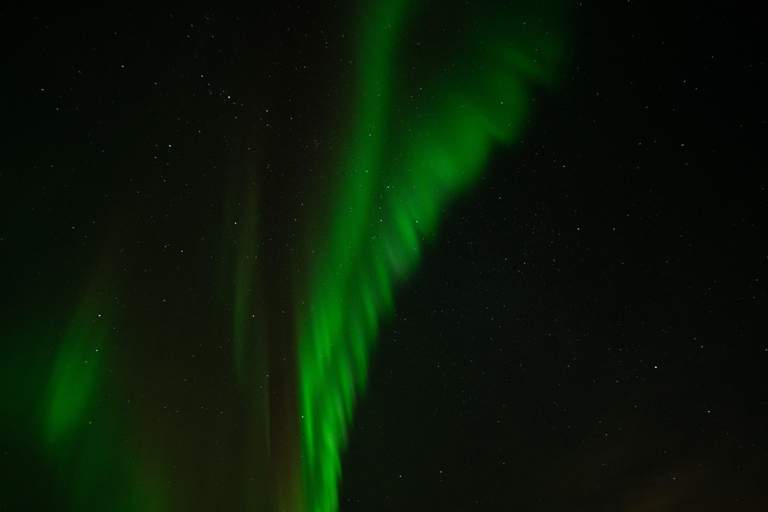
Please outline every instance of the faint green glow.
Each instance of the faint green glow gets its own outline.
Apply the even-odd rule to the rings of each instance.
[[[162,512],[170,510],[171,493],[168,487],[168,474],[155,460],[159,455],[155,453],[151,454],[134,439],[126,442],[126,433],[105,429],[95,429],[81,444],[75,460],[76,464],[69,463],[60,477],[68,486],[68,505],[65,510],[78,511],[97,510],[107,512]],[[177,496],[177,506],[180,501]]]
[[[44,433],[47,442],[55,444],[68,441],[70,436],[87,422],[87,413],[92,406],[100,384],[102,369],[104,343],[107,331],[107,319],[97,309],[86,302],[72,319],[68,330],[64,336],[49,380],[49,399],[45,418]]]
[[[159,463],[161,456],[144,448],[126,422],[125,399],[116,399],[114,383],[111,378],[115,362],[110,356],[115,342],[114,335],[117,330],[114,308],[115,299],[108,266],[99,266],[81,296],[79,303],[69,320],[62,322],[59,332],[49,330],[44,338],[35,340],[38,350],[47,346],[57,347],[45,384],[38,394],[39,413],[36,417],[39,435],[46,454],[47,466],[55,480],[55,487],[45,491],[61,497],[60,510],[147,511],[161,512],[167,510],[171,499],[165,465]]]
[[[308,302],[297,312],[303,469],[307,510],[328,512],[337,510],[342,450],[345,444],[356,394],[365,388],[368,360],[381,318],[392,314],[393,284],[408,277],[418,263],[422,241],[433,237],[444,208],[453,196],[475,183],[490,151],[499,144],[510,144],[518,137],[528,113],[530,85],[548,85],[553,81],[563,49],[555,18],[562,13],[557,2],[522,2],[481,7],[433,5],[438,12],[427,12],[424,2],[378,2],[362,15],[358,112],[352,136],[354,147],[344,167],[328,239],[319,252]],[[450,28],[450,35],[440,35],[434,24]]]
[[[275,440],[272,434],[270,408],[269,352],[264,287],[264,270],[259,264],[258,179],[262,168],[255,159],[240,152],[233,152],[224,204],[222,238],[220,250],[221,258],[217,279],[221,284],[222,293],[232,294],[232,310],[220,313],[232,317],[232,352],[234,368],[238,384],[234,391],[247,410],[248,434],[241,442],[245,460],[243,480],[249,482],[242,490],[241,502],[247,505],[245,510],[270,510],[275,507],[278,493],[272,486],[276,469],[272,451]]]
[[[258,284],[257,277],[257,258],[256,207],[255,192],[247,188],[243,192],[244,209],[238,231],[238,243],[236,247],[235,261],[234,334],[233,347],[236,372],[241,381],[246,378],[246,371],[248,360],[248,354],[252,352],[253,348],[256,324],[256,311],[259,310],[254,298]]]

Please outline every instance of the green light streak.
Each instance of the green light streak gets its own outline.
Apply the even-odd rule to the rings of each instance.
[[[241,383],[246,377],[248,362],[253,363],[248,356],[253,349],[256,326],[255,323],[256,313],[259,309],[253,298],[256,294],[257,284],[257,244],[256,207],[255,192],[246,188],[244,192],[244,212],[241,219],[235,258],[234,327],[233,342],[235,366],[237,375]]]
[[[97,308],[85,301],[71,321],[70,326],[63,339],[49,379],[48,393],[49,397],[43,432],[45,440],[53,445],[67,442],[73,434],[87,423],[86,417],[98,393],[102,378],[103,355],[108,323],[107,317],[98,312]]]
[[[438,6],[441,27],[451,27],[450,34],[442,34],[434,27],[421,34],[433,13],[423,11],[424,3],[414,5],[401,1],[376,3],[364,16],[363,37],[360,50],[360,110],[353,133],[354,148],[345,166],[326,243],[313,267],[315,273],[306,305],[298,311],[296,323],[299,338],[300,398],[303,468],[307,510],[329,512],[337,510],[341,460],[356,394],[365,390],[368,359],[378,331],[379,319],[391,316],[394,284],[410,276],[418,262],[422,241],[434,237],[442,211],[453,196],[475,183],[490,151],[499,144],[510,144],[518,137],[528,113],[530,84],[546,85],[553,82],[563,48],[553,16],[562,12],[554,2],[521,3],[480,12],[470,6]],[[406,21],[412,19],[413,32],[406,31]]]

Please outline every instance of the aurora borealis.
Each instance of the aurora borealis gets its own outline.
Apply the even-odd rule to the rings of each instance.
[[[277,2],[189,8],[116,6],[52,11],[21,3],[0,13],[3,60],[0,258],[3,262],[0,337],[1,510],[108,511],[671,510],[757,510],[768,501],[762,487],[768,458],[762,433],[768,400],[760,380],[766,369],[764,254],[758,242],[766,222],[760,150],[762,65],[744,21],[758,18],[737,10],[722,16],[684,5],[599,5],[553,0],[450,2],[396,0],[340,3]]]
[[[432,239],[441,213],[452,196],[474,182],[491,148],[512,142],[527,114],[529,86],[552,79],[564,49],[562,30],[551,18],[561,16],[557,4],[541,3],[533,13],[530,6],[511,6],[509,11],[490,9],[480,19],[469,17],[463,5],[447,16],[452,28],[441,36],[427,30],[417,38],[408,35],[408,27],[425,14],[407,1],[375,4],[364,17],[368,20],[361,43],[360,114],[354,130],[354,141],[332,215],[328,248],[321,253],[311,280],[309,301],[298,308],[299,366],[303,471],[307,499],[313,510],[338,510],[337,485],[341,472],[341,452],[346,442],[346,425],[352,420],[356,391],[365,388],[369,355],[379,327],[379,316],[390,316],[393,306],[393,287],[413,272],[423,239]],[[443,68],[420,54],[422,44],[449,57]],[[428,72],[409,73],[407,66],[433,68]],[[524,21],[535,19],[530,30]]]

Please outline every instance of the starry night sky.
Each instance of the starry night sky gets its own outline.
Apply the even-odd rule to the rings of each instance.
[[[480,179],[446,206],[433,241],[424,240],[417,271],[396,287],[393,314],[382,322],[342,460],[341,510],[545,511],[768,510],[768,446],[764,432],[768,415],[766,311],[766,132],[764,38],[757,11],[733,3],[714,11],[691,2],[570,2],[565,61],[552,88],[533,88],[530,112],[519,141],[489,153]],[[279,404],[270,404],[273,421],[295,414],[296,349],[289,318],[308,286],[307,245],[331,234],[314,234],[331,216],[340,160],[352,150],[345,132],[357,107],[354,94],[359,11],[347,4],[263,2],[195,9],[116,7],[51,10],[20,2],[0,10],[1,69],[0,272],[0,510],[256,510],[270,481],[249,458],[246,439],[259,417],[258,393],[248,396],[233,370],[233,282],[245,218],[258,226],[259,287],[269,300],[258,309],[270,328],[269,351],[250,353],[257,367],[271,373]],[[49,448],[37,435],[50,376],[73,325],[101,320],[103,378],[88,413],[98,425],[77,435],[66,448]],[[88,482],[61,476],[78,463],[113,477],[94,495]],[[123,506],[115,503],[117,481],[141,481]],[[172,491],[148,507],[140,503],[159,480]],[[277,451],[290,449],[291,429],[274,436]],[[249,208],[247,190],[256,190],[258,206]],[[437,12],[429,20],[437,26],[448,21]]]

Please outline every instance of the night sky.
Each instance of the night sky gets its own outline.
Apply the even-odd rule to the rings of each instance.
[[[713,10],[696,2],[411,2],[393,0],[391,10],[371,2],[235,2],[197,8],[118,6],[56,10],[21,1],[0,10],[0,264],[0,510],[65,511],[675,511],[768,510],[766,275],[766,73],[762,16],[734,2]]]

